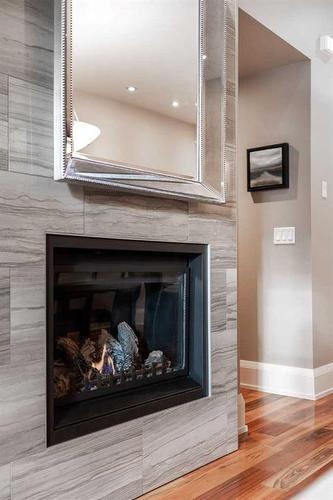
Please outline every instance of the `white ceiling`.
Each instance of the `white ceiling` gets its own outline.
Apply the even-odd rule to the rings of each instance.
[[[307,57],[241,9],[239,9],[239,78],[248,77],[263,71],[289,64],[307,60]]]
[[[196,123],[196,91],[198,28],[198,0],[73,0],[73,81],[74,91],[82,91],[128,103],[174,117],[190,123]],[[134,85],[138,90],[134,93],[130,93],[125,89],[129,85]],[[171,104],[175,100],[179,102],[179,108],[173,108]]]

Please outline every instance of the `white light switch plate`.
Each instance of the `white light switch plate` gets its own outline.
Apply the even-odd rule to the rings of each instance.
[[[327,181],[322,181],[322,197],[323,199],[327,199],[328,193],[328,188]]]
[[[274,228],[274,240],[273,240],[275,245],[288,245],[295,244],[296,240],[296,231],[295,227],[278,227]]]

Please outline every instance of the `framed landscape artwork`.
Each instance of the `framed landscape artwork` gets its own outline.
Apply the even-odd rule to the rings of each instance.
[[[283,143],[279,144],[249,149],[247,151],[247,183],[248,191],[255,191],[285,188],[289,187],[289,143]]]

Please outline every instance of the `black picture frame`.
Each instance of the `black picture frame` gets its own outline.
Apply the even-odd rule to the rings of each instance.
[[[252,148],[247,150],[247,191],[250,192],[277,189],[284,189],[289,188],[289,146],[288,142],[260,147]],[[254,153],[263,152],[262,156],[257,154],[258,158],[262,157],[260,161],[264,161],[264,152],[268,150],[274,150],[279,148],[281,151],[281,164],[269,166],[269,161],[272,161],[272,157],[267,156],[267,167],[263,166],[257,168],[256,176],[254,173],[256,169],[253,167]]]

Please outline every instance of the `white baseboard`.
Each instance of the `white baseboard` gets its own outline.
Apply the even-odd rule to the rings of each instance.
[[[238,395],[238,435],[244,434],[248,432],[248,427],[245,422],[245,401],[243,396],[240,392]]]
[[[333,363],[329,363],[331,364],[324,365],[315,369],[314,371],[315,375],[315,390],[316,400],[327,395],[333,393]]]
[[[328,364],[315,369],[310,369],[294,367],[242,360],[240,362],[240,383],[241,387],[258,390],[270,393],[306,399],[315,400],[325,396],[333,392],[333,363]]]
[[[248,433],[248,425],[244,425],[238,428],[238,435],[240,435]]]

